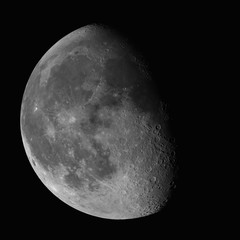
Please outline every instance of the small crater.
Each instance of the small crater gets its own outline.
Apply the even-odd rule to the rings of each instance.
[[[35,160],[32,159],[31,161],[35,168],[37,166]]]
[[[123,195],[127,195],[127,191],[125,190],[123,190],[122,193]]]
[[[76,57],[80,55],[87,55],[89,51],[87,47],[83,46],[81,46],[74,48],[70,53],[69,51],[68,56],[75,58]]]
[[[89,179],[88,186],[89,190],[92,192],[94,192],[100,189],[100,185],[93,177],[89,176],[88,177],[88,181]]]
[[[73,148],[69,148],[68,151],[68,155],[70,158],[74,158],[75,157],[74,150]]]
[[[157,179],[154,175],[151,179],[151,182],[155,183]]]

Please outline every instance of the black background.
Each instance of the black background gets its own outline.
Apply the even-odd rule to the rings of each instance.
[[[209,36],[212,30],[208,23],[204,22],[205,17],[194,8],[190,11],[184,6],[175,6],[165,7],[141,4],[119,6],[113,2],[105,7],[92,6],[88,7],[75,5],[61,9],[57,6],[50,10],[48,6],[43,7],[31,6],[31,10],[17,11],[6,19],[5,39],[11,47],[8,48],[10,59],[8,60],[10,67],[8,71],[14,82],[10,104],[14,109],[15,118],[13,131],[15,147],[10,149],[13,158],[11,162],[14,174],[7,184],[11,190],[11,197],[6,201],[12,205],[9,209],[7,225],[15,225],[19,233],[28,235],[30,231],[40,234],[50,233],[68,237],[72,236],[83,237],[109,237],[140,238],[144,236],[148,238],[160,238],[166,235],[170,237],[198,235],[202,219],[206,220],[205,211],[205,193],[201,186],[204,181],[199,169],[202,163],[202,154],[199,150],[200,138],[204,133],[204,128],[201,121],[205,120],[203,109],[205,92],[208,87],[205,81],[206,61],[203,61]],[[30,166],[23,147],[20,132],[20,113],[21,103],[25,87],[32,71],[40,59],[50,47],[67,34],[81,27],[92,23],[103,24],[111,27],[124,34],[142,53],[149,65],[150,71],[158,86],[161,97],[167,104],[173,135],[176,140],[179,171],[179,177],[176,189],[166,208],[157,214],[139,219],[122,221],[105,220],[87,215],[75,210],[59,200],[42,184]]]

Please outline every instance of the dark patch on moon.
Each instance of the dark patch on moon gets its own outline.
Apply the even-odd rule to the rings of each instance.
[[[81,179],[76,173],[76,170],[72,171],[69,170],[67,175],[64,176],[64,179],[68,186],[72,188],[79,189],[81,189],[84,185],[85,180],[84,179],[84,175]]]
[[[117,171],[116,167],[111,163],[109,159],[110,155],[110,150],[108,149],[103,149],[103,145],[99,143],[95,141],[97,140],[92,139],[92,145],[95,150],[96,150],[97,154],[97,155],[92,158],[92,161],[90,161],[90,167],[93,168],[93,171],[96,176],[100,179],[110,178],[110,176],[114,175]]]
[[[124,88],[130,88],[134,86],[138,83],[140,79],[136,78],[139,77],[136,75],[138,72],[135,65],[131,64],[131,63],[126,57],[124,58],[109,59],[106,63],[105,69],[104,70],[104,74],[106,81],[107,84],[110,88],[122,90]]]
[[[81,86],[84,82],[86,78],[91,70],[91,62],[87,58],[83,56],[79,56],[81,63],[72,60],[71,58],[67,57],[64,60],[60,65],[56,65],[52,67],[48,85],[48,90],[53,85],[52,89],[53,99],[57,100],[61,104],[65,106],[71,105],[74,103],[78,103],[79,105],[83,104],[89,100],[93,93],[92,91],[88,91],[84,90]]]
[[[138,111],[145,114],[150,113],[154,120],[156,121],[156,116],[160,109],[161,103],[160,98],[157,91],[158,88],[156,84],[144,71],[140,65],[130,59],[128,55],[124,55],[120,58],[110,59],[106,62],[106,66],[103,73],[106,80],[107,89],[108,89],[113,93],[102,97],[103,104],[109,103],[109,106],[118,106],[123,98],[126,94],[125,93],[127,92],[128,99]],[[118,93],[115,95],[118,97],[114,97],[114,93]]]
[[[116,110],[120,108],[121,106],[122,108],[122,103],[121,101],[123,97],[121,92],[121,94],[120,94],[116,92],[119,95],[114,96],[114,92],[106,94],[104,94],[101,98],[100,96],[99,103],[101,106],[102,107],[108,107],[108,108]]]

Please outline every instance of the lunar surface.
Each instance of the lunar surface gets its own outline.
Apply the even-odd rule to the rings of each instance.
[[[78,29],[63,38],[50,48],[35,67],[26,86],[22,102],[21,113],[21,131],[24,147],[30,162],[37,175],[52,193],[68,205],[84,213],[102,218],[115,219],[127,219],[143,217],[160,211],[166,204],[169,197],[174,179],[173,169],[175,160],[174,147],[171,142],[167,114],[158,92],[156,85],[132,46],[112,30],[95,25],[91,25]]]

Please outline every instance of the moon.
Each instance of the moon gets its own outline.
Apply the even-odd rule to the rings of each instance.
[[[29,160],[38,177],[52,193],[65,203],[81,212],[97,217],[111,219],[129,219],[147,216],[158,212],[165,207],[170,196],[174,180],[175,148],[171,141],[167,113],[158,91],[156,83],[148,71],[138,52],[118,33],[109,28],[94,25],[90,25],[81,28],[69,34],[54,44],[38,62],[29,79],[23,96],[20,121],[23,144]]]

